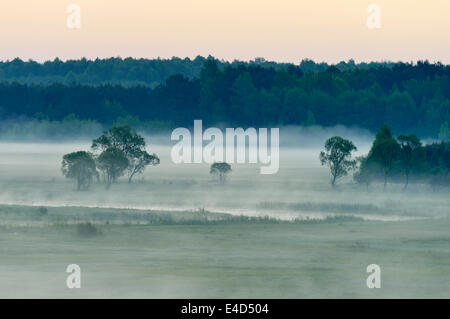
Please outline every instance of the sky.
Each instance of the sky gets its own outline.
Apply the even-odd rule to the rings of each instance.
[[[90,59],[111,57],[160,58],[206,56],[211,55],[224,60],[249,60],[260,57],[273,61],[298,63],[305,58],[332,63],[353,59],[358,62],[365,61],[414,61],[426,59],[450,64],[450,0],[444,0],[307,0],[112,0],[0,0],[0,60],[9,60],[18,57],[24,60],[32,59],[40,62],[58,57],[64,60],[85,57]],[[71,3],[80,7],[80,28],[74,28],[75,11],[66,12]],[[370,4],[376,4],[381,11],[367,11]],[[373,21],[379,24],[379,28],[373,28]],[[372,22],[370,29],[367,23],[368,19]]]

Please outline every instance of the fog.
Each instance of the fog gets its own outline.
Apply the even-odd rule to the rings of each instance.
[[[446,191],[431,191],[427,185],[413,185],[405,192],[402,185],[388,184],[388,191],[383,191],[382,185],[373,184],[369,189],[355,183],[350,175],[340,180],[335,190],[331,186],[329,168],[320,166],[318,155],[327,137],[338,135],[352,140],[359,149],[355,156],[367,153],[374,138],[369,132],[355,128],[286,128],[280,132],[280,166],[277,174],[263,175],[259,171],[259,164],[232,164],[232,170],[223,186],[209,173],[209,164],[174,164],[170,157],[171,147],[170,134],[146,136],[147,150],[160,156],[160,166],[148,167],[130,185],[124,177],[107,189],[104,184],[94,183],[88,191],[77,191],[74,181],[61,176],[61,161],[64,154],[78,150],[90,150],[90,140],[71,142],[0,142],[0,207],[3,207],[0,221],[0,242],[3,241],[0,261],[0,297],[293,297],[304,296],[339,297],[340,288],[322,277],[331,269],[348,279],[343,286],[350,296],[367,296],[364,283],[361,286],[354,281],[365,276],[363,264],[373,259],[386,262],[386,267],[396,268],[379,254],[384,249],[396,254],[397,237],[411,238],[409,254],[401,262],[414,264],[415,256],[425,263],[430,261],[420,254],[411,253],[425,245],[416,241],[437,235],[445,243],[448,239],[430,221],[448,221],[450,199]],[[91,214],[128,214],[120,210],[131,210],[143,213],[173,213],[190,218],[195,213],[230,214],[235,216],[270,217],[288,222],[293,220],[325,220],[327,217],[352,216],[360,219],[354,227],[352,223],[341,224],[342,228],[326,223],[317,225],[300,224],[299,229],[270,223],[264,229],[249,224],[232,226],[232,228],[204,225],[200,229],[190,225],[164,228],[164,226],[147,226],[148,228],[132,228],[99,223],[103,234],[93,239],[80,239],[59,226],[89,220]],[[73,295],[54,287],[59,279],[64,280],[64,270],[53,278],[50,273],[42,273],[42,267],[59,267],[75,262],[87,264],[92,270],[85,275],[96,286]],[[269,283],[249,296],[253,284],[258,285],[249,279],[252,269],[263,259],[274,269],[279,268],[298,277],[298,287],[282,280],[276,269],[259,274],[255,267],[255,278],[265,278]],[[336,259],[344,258],[350,267],[363,267],[362,274],[352,278],[348,271],[319,261],[336,249]],[[307,242],[319,249],[304,261],[292,260],[297,250],[293,245],[304,245]],[[112,277],[125,288],[104,294],[106,282]],[[405,296],[412,293],[408,289],[387,291],[379,297]],[[33,215],[37,207],[48,207],[48,216],[40,219]],[[221,269],[222,262],[234,269],[228,282]],[[199,278],[196,271],[208,265],[207,282]],[[148,261],[156,272],[145,278],[140,268],[150,267]],[[159,270],[160,264],[177,263],[180,258],[180,267]],[[160,288],[145,289],[141,284],[152,278],[152,285],[159,284]],[[419,296],[425,291],[438,293],[437,287],[427,286],[427,289],[412,295]],[[68,261],[67,252],[71,250],[80,261]],[[310,254],[305,246],[295,246],[300,254]],[[240,267],[248,267],[248,277],[245,277]],[[273,244],[279,252],[263,248]],[[183,247],[191,252],[187,257],[180,250]],[[102,272],[98,263],[104,264],[109,270]],[[326,253],[323,250],[325,242],[331,244]],[[47,264],[46,258],[55,258],[52,265]],[[238,280],[248,280],[246,289]],[[410,271],[420,277],[419,268]],[[28,287],[19,278],[28,278]],[[114,248],[120,242],[120,253]],[[295,270],[295,263],[304,262]],[[360,257],[350,257],[356,251]],[[33,250],[32,258],[25,256]],[[428,246],[433,251],[441,248]],[[223,261],[232,256],[234,261]],[[183,263],[185,257],[192,262]],[[140,260],[148,254],[147,261]],[[243,250],[251,252],[247,257]]]
[[[15,205],[100,207],[111,208],[130,208],[144,210],[174,210],[178,211],[204,209],[213,212],[222,212],[239,215],[264,216],[286,219],[312,217],[322,217],[337,213],[346,213],[345,208],[351,205],[362,210],[349,212],[367,219],[390,219],[447,214],[443,209],[429,209],[430,201],[437,207],[446,202],[445,195],[430,192],[426,185],[413,185],[408,192],[404,192],[401,185],[391,185],[388,192],[382,192],[379,185],[374,185],[369,191],[353,182],[351,173],[339,182],[337,189],[332,189],[329,184],[330,176],[328,168],[320,166],[318,156],[324,142],[329,136],[340,135],[352,140],[358,148],[355,156],[367,153],[374,137],[367,132],[340,127],[327,130],[319,127],[307,129],[289,128],[280,133],[280,167],[277,174],[263,176],[259,171],[260,164],[233,164],[225,185],[220,185],[209,172],[209,164],[173,164],[170,155],[172,142],[168,136],[146,136],[147,150],[158,155],[162,161],[158,167],[147,167],[144,174],[136,176],[132,184],[128,184],[125,177],[108,190],[101,184],[94,183],[89,191],[75,191],[75,182],[63,177],[60,170],[62,155],[77,150],[90,150],[90,141],[71,143],[0,143],[0,204]]]

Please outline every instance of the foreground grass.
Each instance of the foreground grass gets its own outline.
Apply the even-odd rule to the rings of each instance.
[[[407,297],[450,297],[450,219],[422,220],[395,222],[366,222],[358,220],[345,220],[314,223],[261,222],[248,220],[242,222],[180,223],[113,223],[109,215],[93,221],[98,232],[91,236],[84,236],[77,231],[77,225],[87,220],[83,214],[106,213],[95,209],[67,208],[48,208],[47,213],[29,219],[31,223],[4,223],[0,228],[0,298],[22,297],[97,298],[176,298],[282,298]],[[73,263],[80,265],[82,270],[82,288],[73,290],[66,289],[66,266]],[[380,264],[382,272],[382,289],[368,289],[366,285],[366,266],[373,263]],[[72,224],[73,218],[54,223],[53,217],[75,214],[79,220]],[[27,214],[36,214],[37,207],[27,208],[9,207]],[[126,211],[110,212],[125,215]],[[208,216],[208,212],[199,212]]]
[[[20,226],[31,227],[86,223],[87,222],[99,225],[105,224],[150,225],[210,225],[241,224],[245,223],[254,224],[305,224],[332,223],[356,221],[363,221],[363,219],[349,215],[328,216],[321,219],[314,219],[308,218],[304,219],[296,218],[288,220],[282,220],[267,216],[255,217],[240,215],[233,215],[225,213],[214,213],[201,209],[175,212],[163,211],[127,209],[96,208],[76,207],[55,207],[33,206],[9,205],[0,205],[0,225],[9,226]]]

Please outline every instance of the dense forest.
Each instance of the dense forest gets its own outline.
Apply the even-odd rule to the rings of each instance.
[[[333,65],[304,60],[299,64],[279,64],[259,59],[246,63],[237,61],[230,63],[213,59],[199,57],[193,60],[186,59],[156,60],[113,59],[89,61],[83,60],[62,62],[58,60],[41,64],[32,61],[24,62],[18,59],[0,64],[0,116],[4,123],[3,130],[20,130],[17,124],[36,126],[45,125],[53,127],[64,120],[67,126],[76,122],[75,127],[86,124],[91,128],[100,125],[123,124],[158,129],[192,125],[194,119],[202,119],[205,125],[257,126],[261,127],[290,125],[357,126],[375,132],[384,124],[388,124],[396,135],[412,132],[421,137],[449,139],[450,107],[450,66],[422,61],[415,63],[386,63],[356,64],[352,61]]]
[[[124,59],[116,58],[89,60],[85,59],[62,61],[57,58],[52,61],[41,63],[32,60],[25,62],[18,58],[11,61],[0,62],[0,81],[16,82],[24,84],[36,84],[47,85],[55,83],[71,84],[75,83],[88,85],[119,84],[123,86],[132,86],[141,85],[154,87],[162,83],[169,77],[176,74],[181,74],[189,78],[198,77],[206,59],[212,59],[199,56],[192,60],[188,58],[183,59],[175,57],[171,59],[138,59],[128,58]],[[247,62],[235,61],[231,62],[215,60],[219,67],[245,65],[260,66],[266,68],[272,68],[276,70],[285,69],[294,64],[270,62],[262,58]],[[331,66],[326,63],[316,63],[310,59],[305,59],[300,62],[299,66],[303,72],[323,72]],[[345,62],[340,62],[335,66],[341,70],[348,70],[357,67],[366,69],[371,67],[386,66],[391,66],[393,63],[363,63],[357,64],[352,60]]]

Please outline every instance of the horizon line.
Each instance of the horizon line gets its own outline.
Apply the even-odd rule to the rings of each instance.
[[[124,57],[120,56],[114,56],[90,58],[85,57],[71,58],[62,58],[55,56],[53,60],[49,59],[40,60],[31,58],[25,59],[18,56],[11,59],[1,59],[0,63],[10,63],[15,60],[19,60],[26,63],[33,62],[40,64],[44,64],[50,62],[54,62],[58,60],[62,62],[77,61],[85,60],[89,62],[94,62],[97,60],[107,60],[116,59],[125,60],[129,59],[136,60],[141,60],[156,61],[154,60],[169,61],[174,59],[195,61],[198,58],[209,59],[207,58],[213,58],[222,63],[249,63],[261,61],[263,63],[289,64],[294,65],[299,65],[304,61],[311,61],[317,64],[321,64],[336,65],[342,63],[348,64],[351,60],[355,65],[376,63],[381,64],[409,64],[416,65],[420,62],[427,62],[430,64],[440,64],[444,66],[450,66],[450,63],[445,63],[441,60],[431,61],[427,58],[407,61],[405,60],[374,60],[370,61],[362,60],[358,61],[352,58],[346,60],[344,59],[338,62],[320,61],[308,57],[304,57],[297,62],[293,62],[278,60],[269,60],[263,57],[255,57],[252,59],[232,59],[234,60],[220,58],[210,55],[206,56],[198,54],[194,57],[185,56],[185,57],[178,56],[166,57],[156,56],[158,57],[146,57],[128,56]]]

